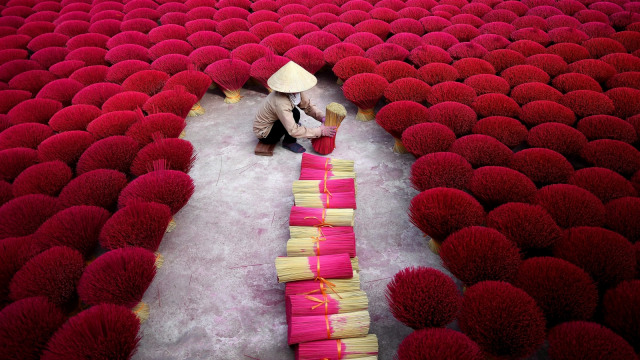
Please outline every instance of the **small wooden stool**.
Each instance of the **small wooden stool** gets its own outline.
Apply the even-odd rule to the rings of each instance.
[[[254,151],[255,155],[262,156],[273,156],[273,152],[276,146],[276,144],[266,144],[259,141],[258,142]]]

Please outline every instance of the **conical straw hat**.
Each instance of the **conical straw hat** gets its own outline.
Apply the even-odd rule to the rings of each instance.
[[[272,90],[284,93],[296,93],[308,90],[315,86],[317,83],[316,77],[294,62],[290,61],[283,66],[268,79],[267,84]]]

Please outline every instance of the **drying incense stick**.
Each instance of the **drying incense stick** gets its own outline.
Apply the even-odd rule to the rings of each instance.
[[[343,294],[360,290],[360,280],[358,272],[354,271],[351,278],[345,279],[329,279],[324,281],[316,280],[306,280],[286,283],[285,288],[285,296],[298,295],[321,294],[322,292]]]
[[[349,160],[335,159],[314,155],[307,153],[303,153],[301,164],[301,168],[307,168],[323,170],[331,170],[335,172],[354,172],[354,160]]]
[[[299,238],[291,238],[287,243],[287,256],[315,256],[347,253],[351,257],[355,257],[356,253],[355,239],[355,235],[353,233],[349,234],[326,236],[322,236]]]
[[[331,171],[327,171],[319,169],[307,168],[302,168],[299,180],[320,180],[343,179],[356,178],[355,172]]]
[[[347,278],[352,276],[354,270],[358,271],[352,266],[352,262],[348,254],[337,254],[333,255],[304,257],[277,257],[275,263],[279,282],[285,282],[316,279],[323,278]]]
[[[356,209],[356,203],[355,192],[348,193],[337,193],[333,194],[329,193],[313,194],[294,194],[294,201],[296,206],[312,208],[323,208],[332,209],[336,208],[351,209]]]
[[[350,178],[348,179],[336,179],[324,181],[325,180],[300,180],[294,181],[292,186],[293,194],[307,194],[330,193],[332,194],[346,192],[356,192],[356,188],[354,179]]]
[[[335,144],[337,135],[337,131],[339,128],[341,123],[347,114],[345,107],[337,103],[333,102],[327,105],[326,110],[325,126],[332,126],[336,127],[336,134],[331,137],[322,137],[311,140],[314,149],[317,153],[325,155],[330,154],[334,150],[336,146]]]
[[[300,295],[295,295],[286,297],[286,305],[287,323],[294,316],[313,316],[329,314],[347,313],[364,310],[368,310],[368,301],[366,293],[361,291],[342,294],[336,294]]]
[[[333,227],[324,227],[302,226],[290,226],[290,238],[311,238],[319,236],[332,236],[346,234],[354,234],[353,227],[343,227],[339,226]]]
[[[313,226],[320,227],[343,226],[354,226],[354,217],[355,211],[352,209],[324,209],[293,206],[291,210],[289,221],[290,226]]]
[[[288,341],[289,345],[318,340],[331,339],[340,339],[357,337],[361,337],[369,333],[370,319],[368,311],[358,311],[356,312],[319,316],[306,316],[292,317],[291,321],[288,328]]]
[[[333,340],[325,340],[301,343],[296,350],[296,360],[333,360],[352,359],[356,358],[360,360],[368,360],[377,359],[378,349],[378,340],[376,334],[370,334],[363,337]]]

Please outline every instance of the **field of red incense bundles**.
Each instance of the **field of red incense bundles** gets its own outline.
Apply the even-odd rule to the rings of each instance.
[[[640,245],[640,151],[640,2],[627,0],[405,0],[0,0],[0,357],[10,359],[129,359],[137,348],[139,327],[150,311],[141,299],[163,260],[156,252],[165,232],[175,226],[172,217],[187,203],[195,188],[188,174],[195,158],[193,146],[182,138],[186,117],[204,114],[198,102],[210,88],[231,104],[242,100],[241,88],[250,82],[268,89],[267,79],[291,59],[312,73],[333,72],[347,99],[358,107],[357,120],[374,120],[390,134],[389,148],[416,156],[410,180],[420,193],[410,202],[410,219],[430,240],[430,248],[441,256],[443,264],[464,286],[464,296],[450,277],[430,268],[409,268],[397,274],[387,289],[391,312],[402,322],[416,330],[397,349],[400,360],[437,359],[526,358],[547,341],[550,359],[635,359],[640,347],[640,282],[638,275]],[[456,318],[461,332],[445,328]]]

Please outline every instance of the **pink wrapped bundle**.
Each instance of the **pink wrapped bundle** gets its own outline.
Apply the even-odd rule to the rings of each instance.
[[[296,360],[338,360],[356,358],[363,360],[377,359],[378,349],[378,340],[375,334],[371,334],[364,337],[343,339],[314,341],[300,344],[296,350]]]
[[[327,209],[321,208],[314,208],[293,206],[291,211],[289,220],[290,226],[313,226],[320,227],[343,226],[353,226],[354,222],[354,209],[335,209],[331,208]]]
[[[325,170],[310,168],[302,168],[299,180],[316,180],[347,179],[355,179],[355,173],[351,171],[339,171]]]
[[[341,226],[335,227],[322,227],[300,226],[290,226],[290,238],[309,238],[321,236],[325,237],[328,236],[334,236],[346,234],[354,235],[353,227],[345,227]]]
[[[346,234],[330,236],[323,236],[296,238],[291,238],[287,243],[287,256],[315,256],[347,253],[351,257],[356,257],[355,236],[352,232],[351,234]]]
[[[295,204],[296,206],[312,208],[341,209],[356,209],[356,202],[355,193],[351,192],[346,192],[342,193],[337,193],[333,194],[329,193],[311,194],[294,194]]]
[[[353,172],[354,166],[354,161],[350,160],[333,159],[325,157],[314,155],[307,153],[302,154],[301,168],[308,168],[324,170],[344,171]]]
[[[305,280],[286,283],[285,288],[285,296],[298,295],[320,294],[329,292],[341,294],[360,290],[360,280],[358,272],[353,272],[353,277],[346,279],[331,279],[322,281],[320,280]]]
[[[288,329],[288,341],[289,345],[318,340],[331,339],[340,339],[358,337],[362,337],[368,333],[370,325],[370,319],[368,311],[359,311],[355,312],[320,316],[306,316],[292,317]]]
[[[292,188],[294,194],[304,193],[309,194],[328,193],[335,194],[333,193],[356,192],[355,184],[355,180],[351,178],[346,179],[320,180],[302,180],[294,181]]]
[[[341,313],[347,313],[357,311],[367,310],[368,306],[368,301],[366,293],[362,291],[340,294],[308,295],[295,295],[286,297],[286,311],[287,321],[289,324],[292,317],[301,316],[308,316],[329,315]]]
[[[321,281],[324,279],[333,279],[348,278],[352,277],[354,268],[350,259],[349,254],[344,253],[342,254],[305,257],[280,257],[276,258],[275,263],[279,282],[285,282],[317,279]],[[354,259],[354,263],[357,264],[357,259]]]

